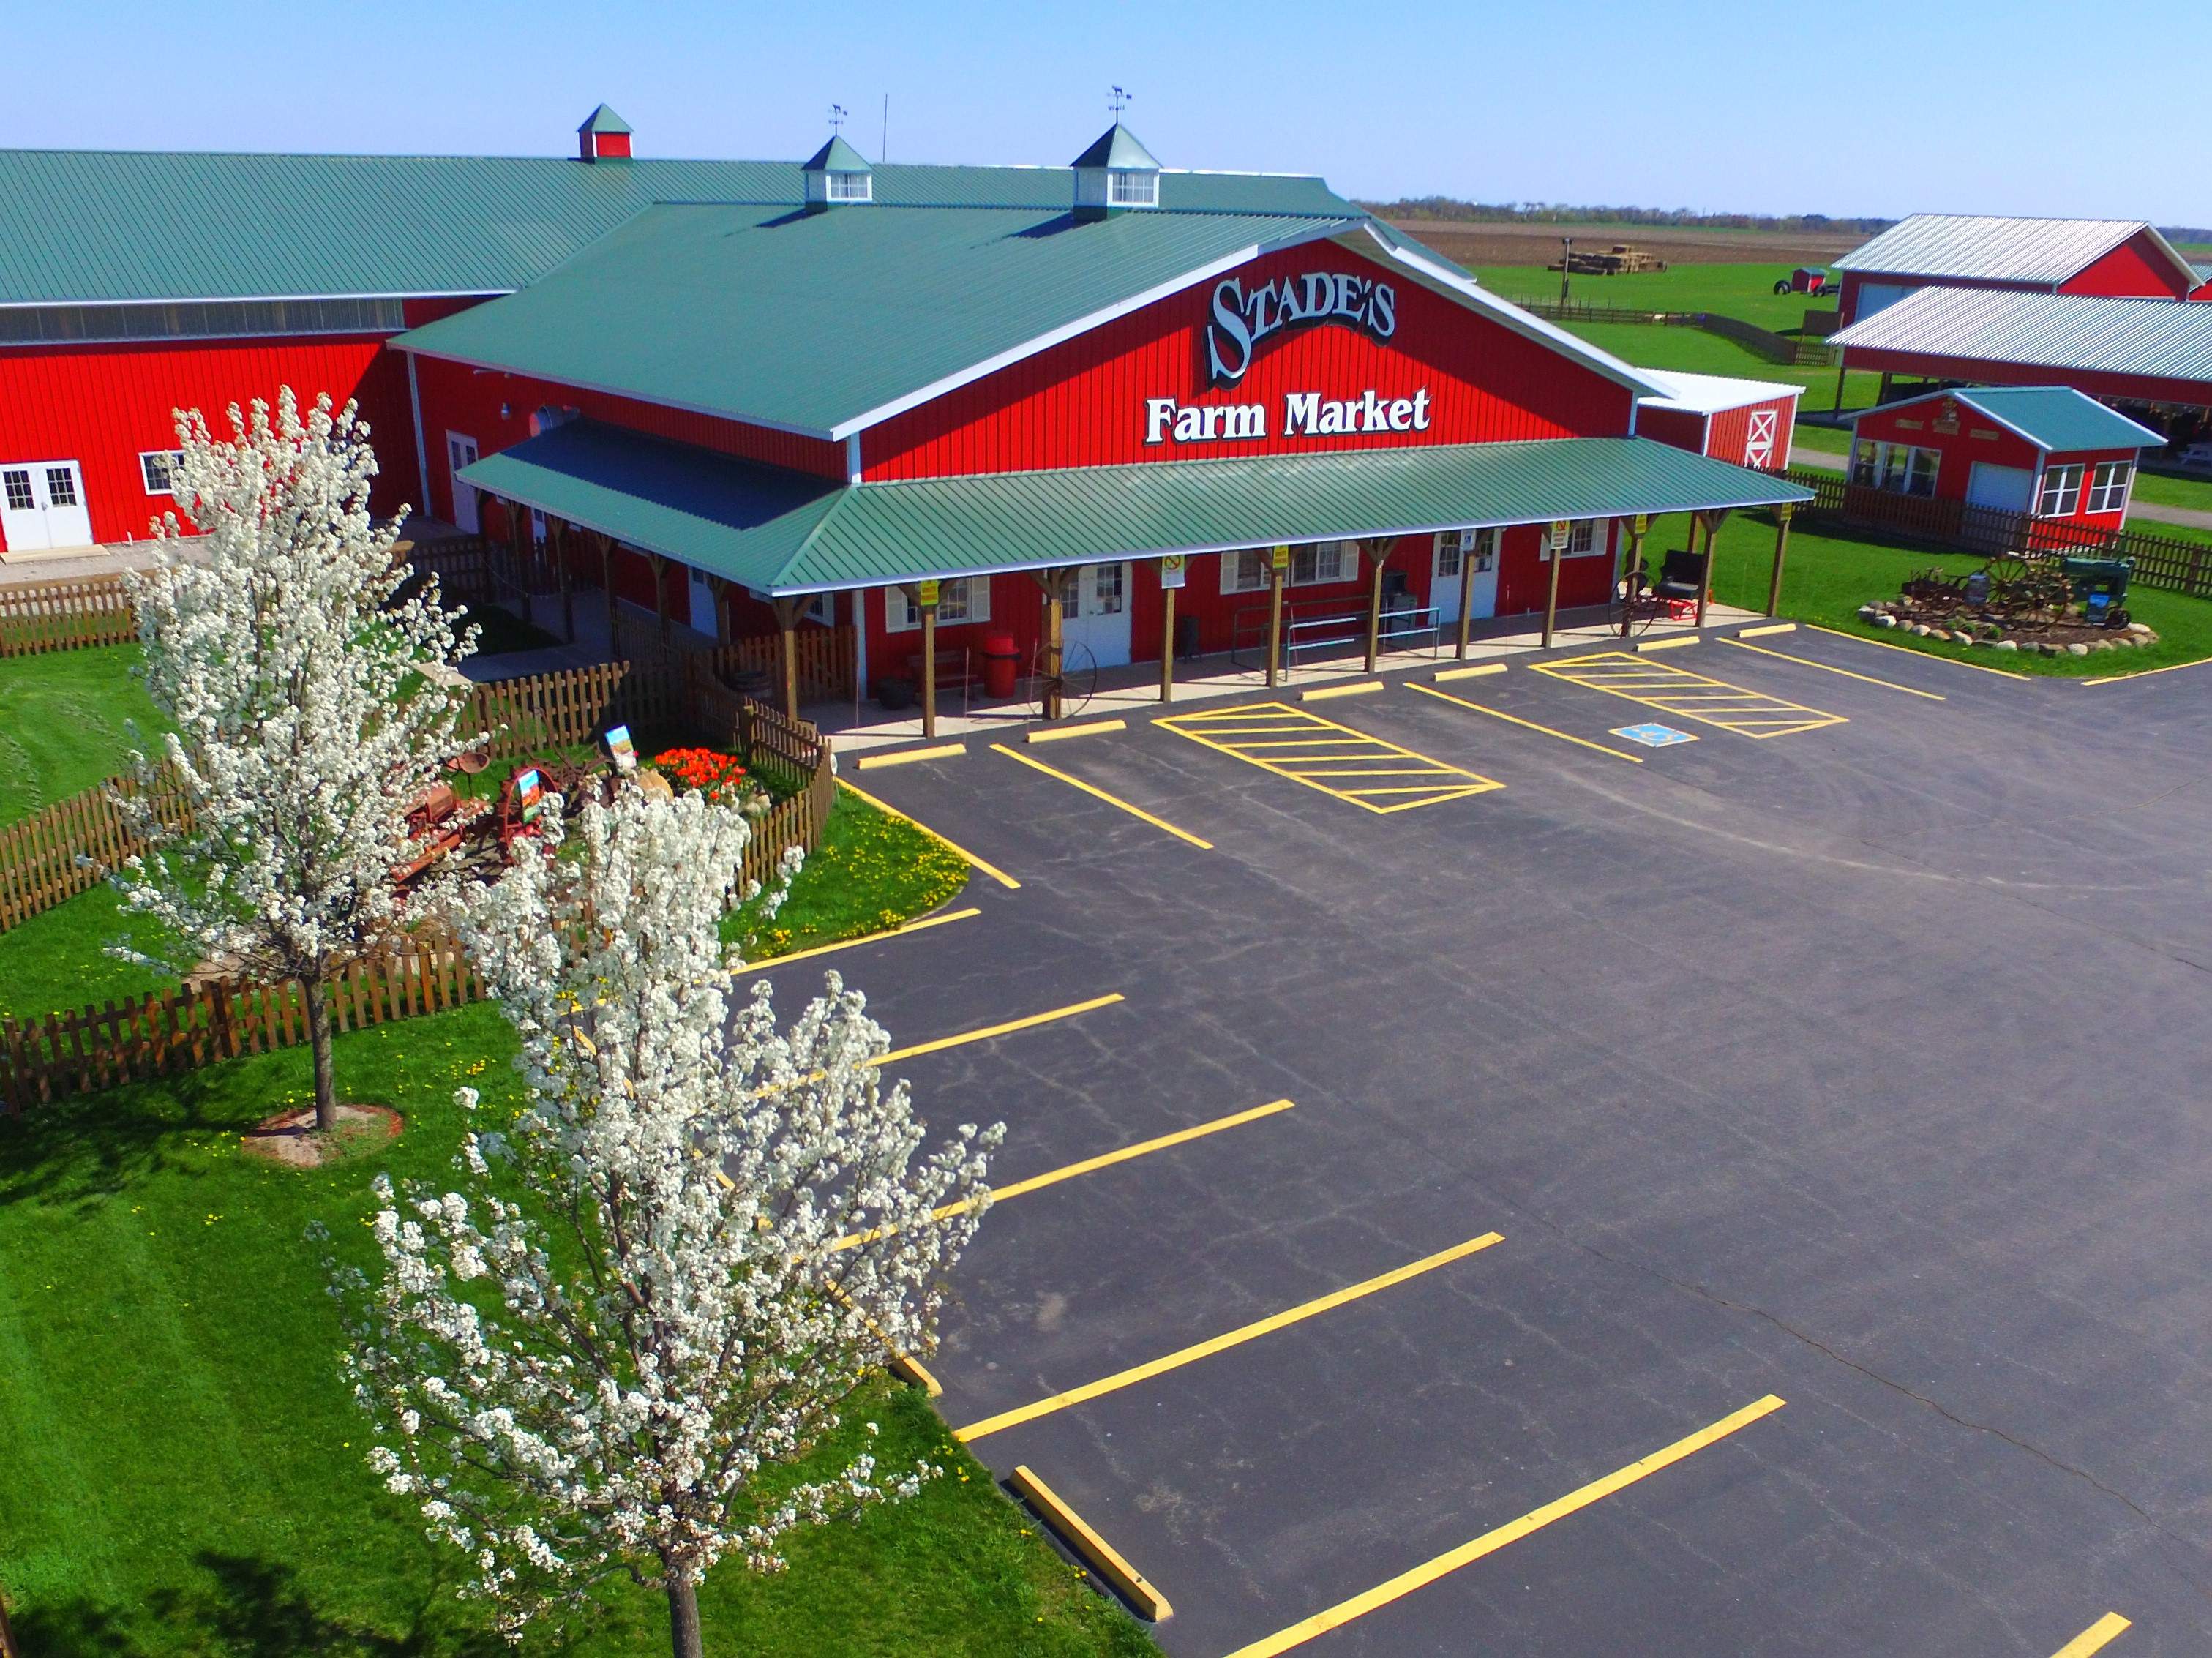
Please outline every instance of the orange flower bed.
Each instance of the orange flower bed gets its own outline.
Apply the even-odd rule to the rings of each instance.
[[[745,767],[732,756],[710,750],[696,747],[673,749],[653,756],[650,765],[684,787],[711,793],[723,788],[741,785],[748,776]]]

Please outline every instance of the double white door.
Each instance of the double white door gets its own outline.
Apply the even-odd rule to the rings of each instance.
[[[0,465],[0,536],[4,536],[7,550],[15,553],[91,545],[93,541],[80,466],[72,460]]]
[[[1462,582],[1469,586],[1469,614],[1472,619],[1487,618],[1495,615],[1498,582],[1498,531],[1492,529],[1442,531],[1436,536],[1430,602],[1439,626],[1449,629],[1456,627]]]
[[[1063,647],[1085,646],[1099,667],[1120,666],[1131,661],[1131,620],[1128,608],[1129,565],[1125,562],[1081,567],[1062,577]]]

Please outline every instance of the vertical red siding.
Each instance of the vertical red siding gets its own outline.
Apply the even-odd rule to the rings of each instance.
[[[1349,326],[1326,323],[1285,331],[1261,343],[1246,377],[1234,386],[1207,388],[1205,337],[1216,281],[1206,281],[874,427],[863,438],[865,476],[872,480],[1139,462],[1627,433],[1634,394],[1545,343],[1528,337],[1332,244],[1319,244],[1268,256],[1234,272],[1247,283],[1313,270],[1346,271],[1391,282],[1397,295],[1397,329],[1385,343]],[[1386,400],[1429,392],[1431,422],[1426,431],[1290,438],[1282,436],[1284,394],[1294,391],[1355,399],[1370,389]],[[1260,404],[1267,411],[1268,438],[1199,445],[1146,444],[1145,400],[1164,396],[1189,405]]]
[[[1706,422],[1705,416],[1686,410],[1653,408],[1647,405],[1638,409],[1637,434],[1698,455],[1706,452]]]
[[[0,461],[70,459],[81,464],[94,536],[103,542],[147,537],[151,521],[172,507],[170,497],[147,495],[138,459],[141,452],[174,446],[173,410],[199,408],[219,436],[228,431],[223,412],[230,404],[272,398],[287,384],[306,402],[319,392],[358,401],[381,467],[373,501],[380,513],[420,499],[404,365],[376,336],[6,349],[0,350]]]
[[[1778,471],[1788,466],[1793,439],[1796,396],[1788,395],[1714,413],[1710,418],[1706,454],[1744,467],[1754,465],[1747,454],[1752,414],[1755,411],[1771,411],[1776,416],[1773,446],[1761,470]]]
[[[573,407],[592,418],[763,463],[840,479],[846,477],[842,446],[616,396],[424,356],[417,359],[416,374],[430,481],[429,511],[452,522],[453,498],[444,440],[448,430],[473,438],[483,456],[528,438],[532,414],[541,406]]]
[[[2073,295],[2114,297],[2130,296],[2179,299],[2185,297],[2190,285],[2153,249],[2148,232],[2139,233],[2059,285],[2059,292]]]

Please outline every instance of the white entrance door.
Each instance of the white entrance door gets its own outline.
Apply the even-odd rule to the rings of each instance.
[[[1062,588],[1064,645],[1084,645],[1100,667],[1121,666],[1131,661],[1131,620],[1128,610],[1129,566],[1126,563],[1091,565],[1073,571]]]
[[[2034,495],[2034,474],[2031,470],[1996,465],[1978,461],[1972,465],[1969,477],[1967,498],[1969,505],[2023,513],[2032,511]]]
[[[477,494],[475,488],[459,480],[459,473],[478,459],[478,447],[474,439],[448,431],[447,438],[455,526],[471,534],[480,532]]]
[[[1462,582],[1472,584],[1468,599],[1470,618],[1488,618],[1495,614],[1497,586],[1497,530],[1446,531],[1436,536],[1430,602],[1437,612],[1437,625],[1446,629],[1455,628]]]
[[[4,535],[8,550],[17,552],[91,545],[93,541],[79,465],[74,460],[0,465],[0,535]]]

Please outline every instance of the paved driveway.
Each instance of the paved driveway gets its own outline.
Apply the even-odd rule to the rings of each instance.
[[[902,1045],[1052,1016],[902,1062],[926,1114],[1009,1124],[997,1181],[1080,1169],[998,1206],[961,1269],[937,1370],[946,1418],[997,1473],[1031,1467],[1174,1603],[1157,1637],[1170,1654],[2183,1654],[2212,1650],[2212,1112],[2207,1105],[2209,668],[2100,688],[2017,679],[1808,631],[1651,654],[1647,678],[1572,651],[1496,675],[1251,712],[1237,732],[1141,722],[1008,755],[990,748],[854,779],[1020,883],[974,882],[971,917],[833,957]],[[1254,745],[1316,737],[1309,714],[1358,739],[1340,750]],[[1407,810],[1375,811],[1394,769],[1413,770]],[[789,998],[826,963],[778,969]]]

